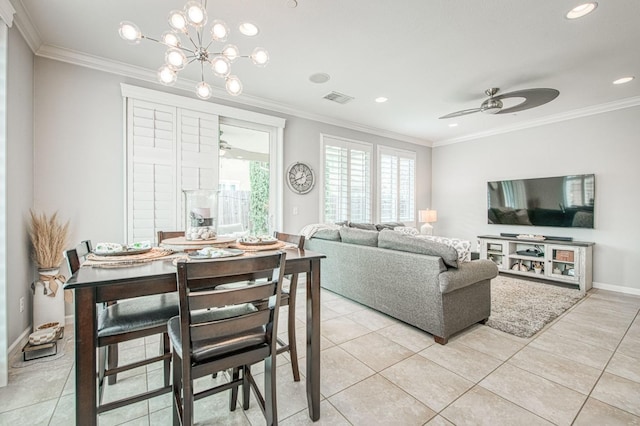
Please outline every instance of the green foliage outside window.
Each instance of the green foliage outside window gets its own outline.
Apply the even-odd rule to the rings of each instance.
[[[264,162],[250,161],[250,181],[251,191],[249,217],[252,234],[256,235],[269,234],[269,226],[268,222],[269,214],[269,164]]]

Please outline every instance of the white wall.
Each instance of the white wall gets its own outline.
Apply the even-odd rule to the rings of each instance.
[[[33,76],[33,54],[15,26],[9,29],[8,47],[7,94],[7,165],[6,173],[7,199],[7,232],[6,236],[7,254],[7,308],[8,342],[10,346],[31,325],[31,305],[32,293],[30,287],[35,278],[35,270],[30,260],[30,243],[28,233],[30,222],[29,210],[33,203]],[[20,297],[25,297],[25,311],[21,313],[19,309],[19,301]]]
[[[438,221],[435,225],[435,234],[459,237],[473,241],[473,248],[479,234],[497,235],[502,232],[536,234],[571,237],[575,240],[594,242],[594,285],[640,294],[640,280],[637,275],[640,264],[640,192],[637,188],[640,178],[640,144],[637,139],[640,134],[640,107],[625,109],[451,145],[433,148],[433,208],[438,209]],[[499,225],[487,225],[486,200],[486,182],[492,180],[553,176],[583,173],[596,173],[595,230]],[[486,120],[499,120],[499,117],[486,116]]]

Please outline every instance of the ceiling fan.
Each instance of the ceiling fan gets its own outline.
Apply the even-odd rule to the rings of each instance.
[[[479,108],[468,109],[455,112],[439,117],[441,119],[446,119],[465,115],[478,112],[483,112],[489,114],[505,114],[512,113],[538,107],[551,101],[559,95],[559,91],[555,89],[545,88],[525,89],[497,95],[499,88],[491,88],[484,91],[489,98],[484,101]],[[500,100],[508,98],[524,98],[524,101],[514,106],[503,109],[503,102]]]

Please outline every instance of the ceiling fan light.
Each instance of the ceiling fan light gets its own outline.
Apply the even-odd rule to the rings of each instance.
[[[225,85],[227,92],[233,96],[237,96],[241,94],[243,89],[242,84],[240,80],[237,76],[234,75],[227,77]]]
[[[207,21],[207,14],[206,10],[200,2],[194,1],[189,1],[184,8],[184,15],[188,23],[197,28],[205,25]]]
[[[225,57],[232,63],[239,57],[240,57],[239,49],[235,45],[229,44],[224,47],[222,51],[222,55]]]
[[[222,42],[226,41],[229,33],[229,29],[226,23],[220,20],[214,20],[211,29],[211,35],[213,40]]]
[[[142,35],[140,30],[137,25],[131,22],[127,21],[120,22],[119,30],[119,34],[121,38],[132,44],[139,44],[141,39],[142,39]]]
[[[256,36],[259,32],[259,31],[258,27],[254,24],[250,22],[244,22],[239,25],[239,30],[243,35],[251,37]]]
[[[171,48],[166,51],[165,56],[165,61],[168,66],[172,69],[177,71],[184,69],[187,63],[187,58],[183,51],[177,48]]]
[[[168,31],[164,32],[161,38],[162,43],[163,43],[168,46],[173,47],[177,47],[181,44],[180,39],[177,34],[172,31]]]
[[[170,27],[177,31],[186,32],[187,30],[187,19],[182,11],[174,10],[169,13],[168,19],[168,23]]]
[[[577,6],[572,9],[565,15],[568,20],[577,19],[582,17],[592,12],[597,8],[598,4],[597,2],[589,2]]]
[[[213,72],[216,76],[224,78],[228,76],[230,72],[231,65],[229,61],[225,56],[219,55],[214,58],[211,62],[211,67]]]
[[[502,109],[503,105],[502,101],[495,99],[489,98],[491,99],[486,100],[481,106],[481,112],[485,113],[486,114],[496,114]]]
[[[265,67],[269,61],[269,57],[268,53],[264,48],[258,47],[253,50],[253,51],[250,57],[252,61],[256,66],[261,67]]]
[[[177,77],[177,73],[167,65],[163,65],[158,71],[157,74],[158,79],[162,84],[170,86],[176,83]]]
[[[196,93],[198,97],[205,100],[210,98],[212,94],[212,90],[210,85],[203,81],[203,82],[198,83],[196,86]]]

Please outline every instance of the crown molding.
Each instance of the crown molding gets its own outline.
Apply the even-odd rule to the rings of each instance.
[[[14,21],[19,31],[22,35],[25,41],[35,55],[42,44],[42,40],[38,31],[32,23],[31,19],[23,5],[21,0],[13,0],[13,6],[15,9],[15,14]]]
[[[12,27],[13,23],[14,15],[16,12],[9,0],[0,0],[0,19],[2,19],[9,28]]]
[[[459,137],[437,141],[433,145],[433,147],[439,147],[478,139],[491,136],[508,133],[520,130],[547,125],[589,116],[637,106],[640,106],[640,96],[626,98],[621,100],[578,109],[542,118],[521,123],[511,126],[506,126],[482,132],[475,133]]]
[[[243,105],[254,107],[333,125],[353,130],[419,145],[430,147],[432,142],[382,129],[312,113],[308,113],[288,105],[245,94],[241,98],[233,97],[224,90],[212,86],[214,97]],[[108,60],[103,58],[55,46],[44,45],[35,51],[37,56],[43,57],[114,74],[158,84],[156,71],[154,71],[120,62]],[[197,82],[181,78],[172,87],[192,93]]]

